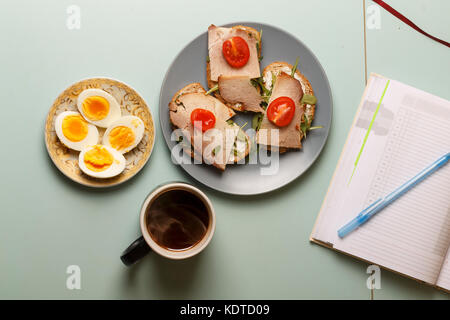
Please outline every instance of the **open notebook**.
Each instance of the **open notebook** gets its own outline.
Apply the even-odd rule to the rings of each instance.
[[[431,163],[450,151],[450,102],[396,81],[372,73],[369,80],[345,145],[311,236],[311,241],[315,242],[432,285],[450,291],[450,164],[447,164],[376,215],[364,225],[342,239],[338,237],[337,230],[353,218],[363,209],[379,198],[394,190]]]

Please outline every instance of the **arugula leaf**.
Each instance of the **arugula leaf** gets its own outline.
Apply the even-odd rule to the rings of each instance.
[[[219,153],[221,149],[221,145],[217,145],[212,151],[212,153],[214,156]]]
[[[261,96],[263,100],[264,108],[265,110],[267,107],[267,105],[271,96],[274,85],[276,81],[276,76],[273,72],[272,74],[271,87],[271,89],[267,89],[264,84],[263,77],[257,78],[260,84],[260,86],[263,92],[263,95]]]
[[[251,84],[256,88],[258,88],[259,84],[260,85],[257,79],[259,78],[254,78],[256,79],[250,79]]]
[[[303,104],[306,104],[313,105],[317,103],[317,99],[314,95],[304,94],[301,100],[302,105]]]
[[[292,69],[291,76],[293,78],[294,78],[296,70],[297,70],[298,63],[299,61],[299,57],[297,57],[295,64]]]
[[[237,134],[237,140],[244,141],[248,140],[247,139],[247,137],[243,130],[243,129],[248,123],[249,122],[245,122],[242,126],[239,127],[239,130]]]
[[[310,125],[308,116],[305,114],[303,114],[302,120],[300,126],[300,128],[303,133],[304,138],[306,138],[308,130],[309,131],[323,128],[323,126],[317,126],[311,127]]]
[[[263,97],[264,101],[260,103],[260,106],[265,110],[267,109],[268,103],[270,97]]]
[[[257,113],[253,116],[252,121],[252,128],[256,131],[258,131],[260,129],[261,123],[263,119],[263,114],[261,113]]]
[[[205,95],[208,95],[218,90],[219,90],[218,84],[216,85],[206,92]]]
[[[267,89],[264,85],[263,77],[261,77],[257,78],[251,79],[251,82],[253,86],[257,87],[259,85],[261,89],[262,90],[264,95],[266,95],[270,96],[271,94],[271,90]]]
[[[239,130],[237,136],[237,140],[242,141],[246,141],[247,139],[246,135],[244,134],[242,130]]]
[[[233,150],[234,156],[238,157],[242,157],[243,153],[239,152],[236,148]]]
[[[309,124],[308,118],[306,114],[303,114],[302,120],[301,121],[300,128],[302,132],[304,137],[306,138],[308,129],[308,122]]]

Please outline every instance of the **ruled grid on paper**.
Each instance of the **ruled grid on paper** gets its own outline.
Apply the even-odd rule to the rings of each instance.
[[[360,229],[357,236],[351,238],[351,242],[346,245],[351,247],[352,253],[368,258],[372,261],[390,268],[431,283],[436,283],[445,257],[449,247],[450,233],[443,234],[441,230],[443,226],[447,225],[449,217],[447,211],[450,204],[450,166],[446,166],[421,183],[389,206]],[[416,111],[406,107],[401,107],[396,115],[392,129],[389,134],[383,154],[372,182],[365,206],[390,192],[405,182],[441,156],[448,150],[450,138],[450,127],[449,122],[437,116]],[[433,127],[439,129],[433,131]]]
[[[450,163],[434,173],[387,207],[362,226],[343,239],[338,237],[337,230],[370,204],[391,192],[446,153],[450,152],[450,102],[393,80],[392,79],[369,139],[356,175],[351,184],[347,184],[347,177],[351,172],[355,155],[366,132],[367,119],[373,112],[375,105],[388,78],[373,74],[370,78],[353,126],[342,154],[314,229],[311,238],[320,242],[330,244],[333,248],[428,283],[450,290],[450,191]]]

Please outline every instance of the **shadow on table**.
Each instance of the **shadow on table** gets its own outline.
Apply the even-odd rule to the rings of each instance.
[[[194,288],[202,267],[203,252],[197,255],[188,259],[182,260],[173,260],[162,257],[155,253],[151,253],[134,265],[127,268],[123,274],[123,281],[121,285],[124,291],[136,296],[143,297],[142,292],[151,293],[152,298],[163,299],[169,299],[184,298],[193,294],[189,294]]]
[[[397,299],[447,299],[450,297],[446,293],[431,286],[398,274],[380,267],[381,273],[381,289],[374,289],[373,300]],[[324,248],[323,249],[334,253],[337,263],[344,265],[348,268],[355,269],[354,272],[362,272],[371,264],[336,251]],[[366,286],[366,281],[370,274],[363,277],[365,281],[361,285]],[[370,298],[370,289],[366,289],[368,294],[367,298]],[[311,244],[314,246],[321,247],[317,244]]]
[[[381,290],[374,290],[374,300],[391,299],[422,299],[426,300],[433,299],[450,299],[450,295],[441,290],[435,288],[429,285],[420,282],[397,274],[387,270],[381,269]]]

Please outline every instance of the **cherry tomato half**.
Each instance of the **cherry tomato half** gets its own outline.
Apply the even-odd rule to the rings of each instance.
[[[250,54],[249,48],[247,43],[242,37],[236,36],[224,41],[222,48],[223,54],[225,59],[230,66],[234,68],[240,68],[247,64],[248,60],[249,60]]]
[[[190,117],[191,119],[191,123],[198,129],[202,130],[202,132],[204,132],[214,127],[215,125],[216,119],[214,114],[210,111],[205,109],[199,108],[193,110]]]
[[[295,105],[294,101],[290,98],[285,96],[283,96],[276,99],[271,102],[267,109],[267,116],[269,121],[280,127],[283,127],[289,125],[293,118],[295,113]]]

